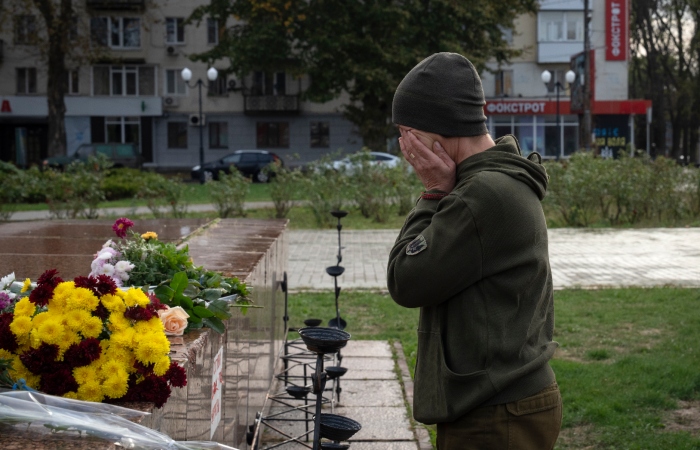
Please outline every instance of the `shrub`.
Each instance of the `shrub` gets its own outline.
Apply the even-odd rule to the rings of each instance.
[[[6,221],[10,219],[16,208],[15,204],[21,201],[22,195],[22,172],[13,165],[0,161],[0,221]]]
[[[127,168],[117,168],[109,171],[106,176],[102,181],[101,186],[105,194],[106,200],[115,200],[133,198],[140,192],[144,184],[144,177],[143,172],[137,169]]]
[[[403,216],[407,215],[415,205],[418,198],[423,188],[421,181],[414,172],[411,166],[403,159],[397,167],[388,170],[389,181],[393,190],[393,203],[397,211],[398,215]]]
[[[371,159],[368,150],[349,156],[351,164],[348,169],[344,169],[348,174],[351,187],[350,191],[362,215],[376,222],[382,223],[387,221],[391,210],[391,201],[394,196],[393,186],[390,181],[390,173],[387,168],[371,164]]]
[[[245,199],[249,191],[250,179],[245,177],[237,170],[232,170],[230,174],[226,174],[223,172],[219,172],[219,181],[210,181],[209,184],[212,201],[216,206],[220,218],[235,217],[245,217],[245,212],[244,207]]]
[[[343,171],[337,171],[332,168],[329,154],[309,166],[307,176],[303,178],[302,187],[303,192],[308,200],[311,209],[317,224],[322,227],[331,227],[334,223],[334,219],[329,213],[334,210],[342,210],[344,206],[348,203],[347,199],[351,194],[350,183],[348,175]]]
[[[91,157],[85,162],[76,161],[67,166],[64,172],[59,172],[51,170],[46,172],[49,181],[46,193],[46,200],[49,206],[49,210],[51,218],[76,218],[80,216],[90,220],[99,217],[99,203],[105,200],[104,192],[100,187],[106,171],[111,167],[111,162],[102,154],[95,157]]]
[[[159,174],[148,172],[142,172],[143,186],[136,196],[136,198],[145,200],[148,208],[156,218],[164,218],[169,208],[172,217],[177,218],[181,218],[186,215],[188,206],[184,198],[186,188],[179,179],[169,179]]]
[[[290,169],[273,163],[265,168],[266,174],[275,173],[271,178],[269,188],[269,192],[274,205],[276,218],[286,218],[294,205],[301,188],[303,175],[299,169]]]

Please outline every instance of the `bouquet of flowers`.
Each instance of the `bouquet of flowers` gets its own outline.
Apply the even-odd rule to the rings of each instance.
[[[91,276],[103,275],[110,277],[117,286],[127,285],[141,287],[150,291],[165,305],[174,310],[165,313],[166,332],[177,334],[206,326],[222,334],[225,329],[223,321],[231,317],[230,306],[242,307],[244,313],[251,305],[248,299],[249,291],[245,284],[234,277],[225,277],[218,273],[195,266],[188,252],[188,246],[179,249],[173,244],[159,241],[156,233],[150,231],[142,234],[135,233],[132,229],[134,223],[127,218],[119,218],[112,227],[118,239],[107,241],[96,254],[92,266]],[[185,318],[187,325],[184,330],[179,326]],[[171,328],[169,324],[178,323]]]
[[[160,408],[170,396],[172,387],[183,387],[187,383],[184,369],[169,359],[170,346],[158,313],[164,307],[157,298],[138,289],[120,290],[110,276],[102,275],[76,278],[72,281],[62,281],[55,269],[46,271],[38,280],[35,288],[27,279],[10,312],[0,312],[0,360],[11,361],[10,377],[47,394],[98,402],[148,401]]]

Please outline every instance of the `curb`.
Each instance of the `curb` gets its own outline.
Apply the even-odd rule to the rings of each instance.
[[[423,425],[415,421],[412,416],[413,394],[414,385],[408,367],[402,345],[397,340],[393,344],[394,350],[397,358],[398,372],[409,414],[409,420],[413,427],[413,430],[416,437],[419,450],[435,450],[431,443],[428,431]]]

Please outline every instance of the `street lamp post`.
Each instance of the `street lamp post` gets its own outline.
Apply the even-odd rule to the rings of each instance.
[[[200,171],[200,183],[205,184],[204,156],[203,139],[202,101],[202,86],[203,82],[200,77],[194,84],[198,87],[199,103],[198,125],[199,129],[199,149]],[[189,83],[192,78],[192,73],[190,69],[184,68],[181,73],[181,77],[189,87],[195,87]],[[216,69],[212,67],[207,72],[207,78],[212,82],[216,80],[218,76],[218,73]]]
[[[560,95],[559,93],[560,89],[564,88],[558,79],[555,84],[556,96],[556,131],[558,152],[556,156],[557,161],[562,156],[563,150],[561,135],[560,112]],[[551,71],[546,70],[541,73],[541,78],[545,85],[550,83],[552,76]],[[568,70],[565,75],[566,83],[571,84],[575,79],[575,74],[572,70]]]

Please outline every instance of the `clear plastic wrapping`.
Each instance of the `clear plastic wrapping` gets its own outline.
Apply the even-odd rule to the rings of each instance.
[[[110,404],[89,402],[25,391],[0,391],[0,425],[16,428],[24,435],[28,433],[41,435],[49,433],[53,434],[62,433],[79,438],[83,436],[99,439],[118,447],[131,449],[204,450],[225,449],[236,450],[234,448],[214,442],[196,441],[175,441],[167,435],[130,421],[150,414]],[[6,428],[1,434],[9,436]]]

